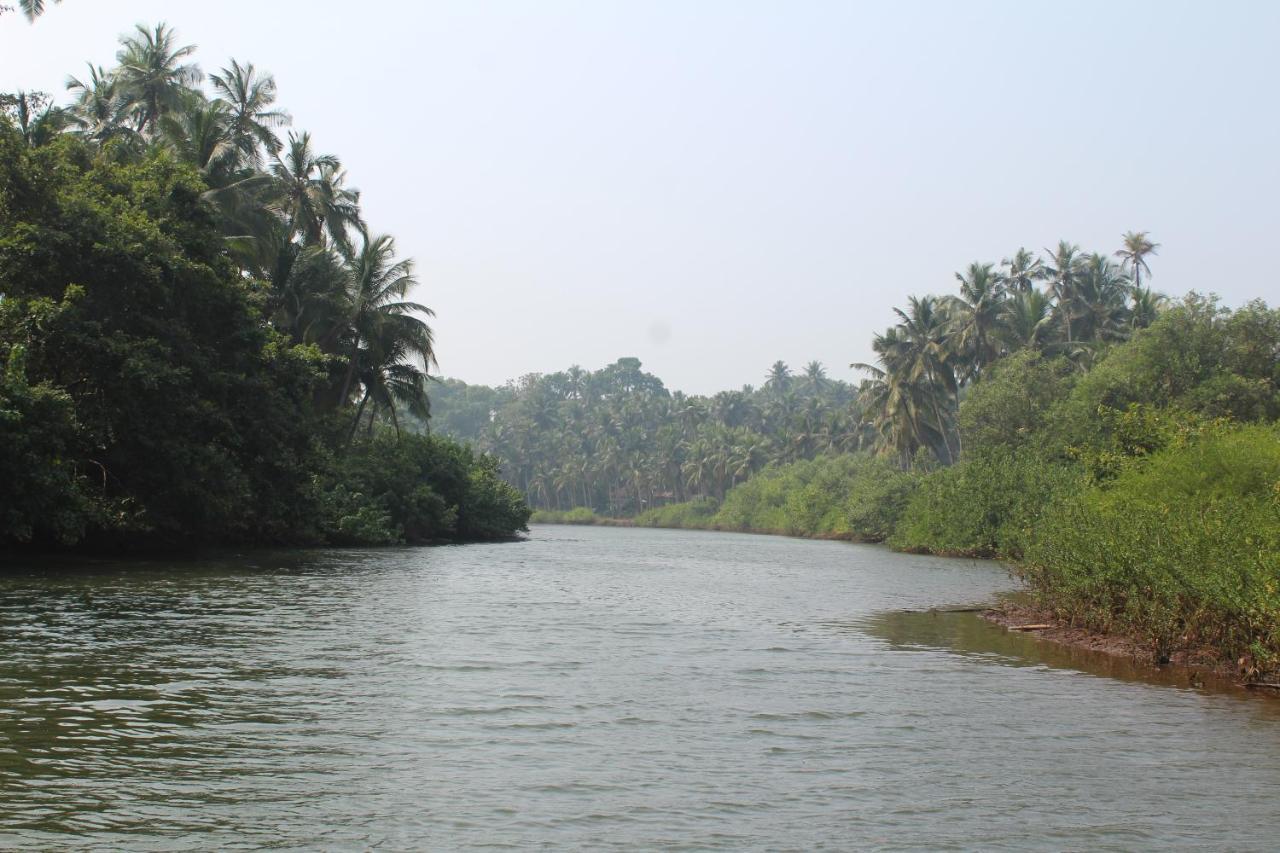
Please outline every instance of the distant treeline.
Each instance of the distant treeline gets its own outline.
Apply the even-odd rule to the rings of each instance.
[[[68,80],[69,104],[34,92],[0,93],[0,514],[0,546],[168,547],[231,542],[372,543],[504,537],[523,527],[529,511],[518,494],[498,478],[495,461],[446,439],[399,434],[401,416],[427,413],[427,369],[435,358],[428,309],[405,299],[414,282],[412,262],[397,257],[393,239],[370,231],[338,157],[317,152],[307,132],[275,135],[291,119],[277,107],[275,81],[249,63],[234,62],[207,78],[170,28],[139,28],[122,39],[117,64]]]
[[[1143,232],[1130,232],[1115,255],[1089,254],[1064,241],[1040,258],[1022,248],[1000,264],[974,263],[957,275],[957,295],[912,297],[894,325],[872,341],[878,365],[856,365],[867,377],[856,386],[831,378],[822,364],[812,361],[798,373],[779,360],[766,372],[762,386],[701,396],[671,392],[631,357],[594,372],[575,367],[560,373],[527,376],[498,389],[446,380],[433,391],[433,430],[477,444],[499,456],[506,476],[536,508],[556,510],[582,506],[607,515],[631,515],[663,504],[704,497],[723,499],[727,491],[770,464],[862,450],[893,457],[899,467],[955,462],[962,447],[956,419],[962,397],[997,361],[1024,351],[1060,358],[1076,372],[1087,371],[1108,349],[1152,322],[1166,301],[1143,284],[1149,257],[1159,249]]]

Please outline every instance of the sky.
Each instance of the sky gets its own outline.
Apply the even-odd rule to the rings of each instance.
[[[1259,297],[1280,304],[1280,284],[1270,262],[1280,221],[1279,3],[1259,2],[763,2],[701,0],[430,2],[294,0],[65,0],[32,25],[13,13],[0,17],[0,88],[62,92],[67,76],[114,60],[118,36],[139,23],[169,22],[208,72],[237,58],[273,72],[296,129],[311,131],[318,150],[339,155],[361,197],[366,220],[418,264],[417,300],[434,308],[440,373],[474,383],[498,384],[526,373],[597,367],[631,355],[672,388],[700,394],[762,382],[770,363],[822,361],[833,377],[855,381],[849,362],[871,360],[870,341],[910,294],[951,293],[955,270],[1067,239],[1090,251],[1115,251],[1125,230],[1146,230],[1160,244],[1152,284],[1164,293],[1213,292],[1231,306]]]

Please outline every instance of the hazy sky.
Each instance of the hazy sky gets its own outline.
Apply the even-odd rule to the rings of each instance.
[[[422,286],[416,297],[434,307],[442,373],[472,382],[498,383],[526,372],[602,366],[620,356],[637,356],[670,387],[698,393],[760,382],[771,362],[822,359],[835,377],[853,379],[848,362],[869,359],[869,341],[910,293],[951,292],[954,272],[974,259],[997,261],[1022,245],[1039,249],[1065,237],[1091,250],[1113,251],[1125,229],[1149,230],[1161,245],[1153,285],[1166,292],[1215,291],[1232,305],[1257,296],[1280,303],[1280,285],[1271,265],[1280,217],[1280,2],[781,2],[326,2],[315,0],[66,0],[32,26],[13,14],[0,18],[0,89],[61,90],[68,74],[113,61],[117,36],[139,22],[168,21],[211,71],[235,56],[275,73],[284,105],[322,150],[342,157],[374,229],[395,234],[401,252],[416,258]]]

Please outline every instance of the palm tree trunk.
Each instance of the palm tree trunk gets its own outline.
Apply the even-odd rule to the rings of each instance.
[[[359,405],[356,413],[353,419],[348,435],[347,444],[350,445],[354,439],[354,436],[358,428],[362,414],[369,398],[367,390]]]

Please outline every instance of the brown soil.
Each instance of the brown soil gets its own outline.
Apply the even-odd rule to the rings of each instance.
[[[1049,643],[1129,660],[1139,666],[1176,674],[1190,686],[1206,686],[1246,688],[1253,692],[1280,697],[1280,685],[1244,679],[1235,661],[1224,659],[1210,649],[1180,650],[1172,653],[1168,662],[1158,663],[1151,647],[1131,637],[1101,633],[1072,625],[1048,612],[1021,601],[1007,600],[983,612],[983,618],[1007,629],[1032,636]]]

